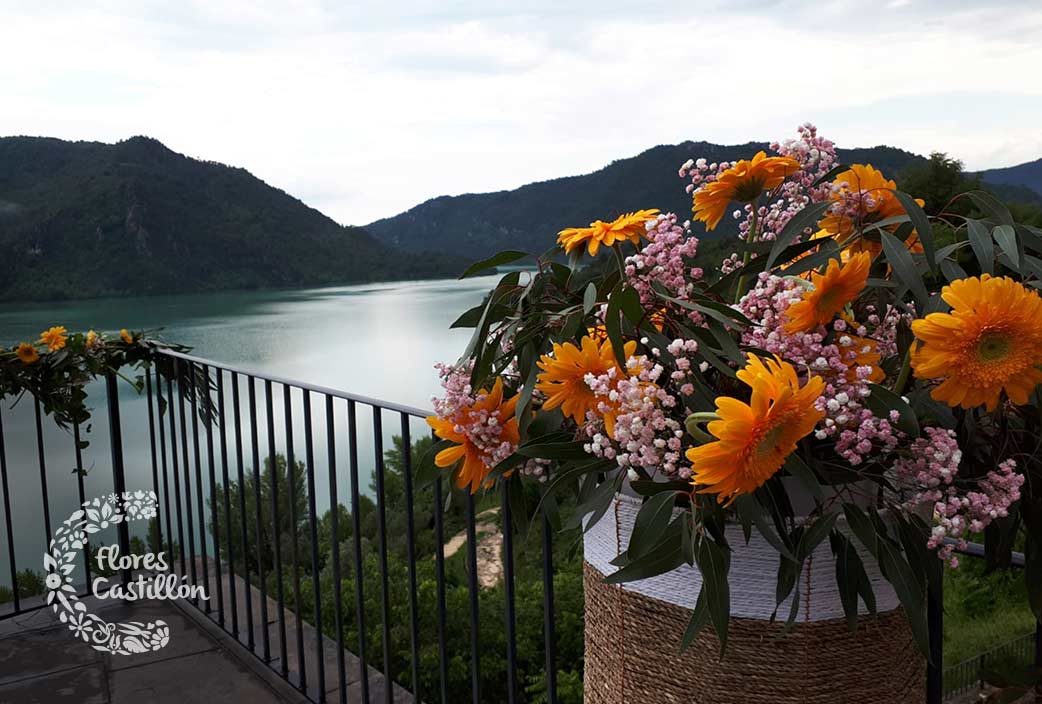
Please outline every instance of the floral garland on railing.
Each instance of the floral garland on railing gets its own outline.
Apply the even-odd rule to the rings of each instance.
[[[161,348],[187,352],[188,348],[163,342],[152,332],[122,329],[114,337],[92,330],[70,333],[63,325],[47,328],[34,342],[21,342],[9,348],[0,348],[0,401],[12,396],[16,403],[25,394],[31,395],[60,427],[67,429],[77,424],[87,431],[91,413],[87,401],[86,386],[95,379],[111,373],[120,376],[133,385],[140,394],[144,387],[143,377],[130,378],[125,375],[125,368],[145,369],[155,363],[154,351]],[[87,440],[81,437],[81,448],[87,446]]]
[[[1042,230],[1017,223],[1002,204],[984,191],[958,196],[978,211],[973,218],[944,211],[934,219],[872,164],[839,165],[834,144],[805,124],[796,137],[735,163],[691,159],[679,168],[692,199],[694,219],[711,231],[732,211],[739,228],[739,249],[708,273],[690,223],[650,208],[560,231],[558,241],[571,266],[544,255],[531,275],[508,272],[480,305],[463,313],[453,326],[475,329],[460,362],[438,366],[445,392],[429,421],[440,440],[419,467],[424,480],[447,468],[472,493],[516,472],[546,482],[545,493],[578,496],[577,515],[599,520],[623,485],[646,497],[629,544],[641,546],[619,557],[614,581],[645,579],[689,563],[707,575],[706,608],[697,621],[711,624],[723,642],[730,610],[724,524],[733,521],[760,532],[779,553],[778,607],[791,595],[804,559],[827,537],[838,560],[837,578],[848,618],[874,603],[854,540],[870,553],[901,599],[921,648],[926,649],[925,591],[939,588],[943,564],[958,566],[953,547],[984,531],[989,564],[1009,564],[1012,547],[1026,536],[1028,591],[1036,614],[1042,617],[1042,344]],[[465,277],[528,255],[507,251],[472,266]],[[810,515],[796,515],[788,499],[793,490],[814,498]]]

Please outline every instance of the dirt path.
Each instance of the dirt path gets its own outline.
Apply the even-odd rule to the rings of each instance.
[[[477,564],[477,579],[481,587],[495,587],[503,578],[502,552],[502,536],[499,525],[495,521],[495,517],[498,513],[499,508],[491,508],[475,516],[475,525]],[[464,529],[445,543],[445,558],[450,557],[466,545],[467,535]]]

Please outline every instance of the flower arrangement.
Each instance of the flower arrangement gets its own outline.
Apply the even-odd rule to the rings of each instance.
[[[89,382],[100,376],[110,373],[122,376],[121,369],[126,366],[144,368],[153,363],[152,351],[158,346],[185,352],[188,348],[162,343],[150,333],[123,329],[113,338],[93,330],[71,333],[63,326],[54,326],[42,332],[36,341],[19,343],[10,348],[0,348],[0,399],[15,397],[15,403],[27,392],[39,402],[43,410],[62,428],[86,424],[90,417],[86,387]],[[140,393],[144,386],[143,378],[129,380]],[[80,440],[81,447],[87,447],[87,440]]]
[[[974,218],[943,212],[933,217],[871,164],[839,165],[834,145],[808,123],[797,136],[735,163],[690,160],[678,169],[692,198],[692,221],[650,208],[559,232],[568,266],[552,251],[536,259],[536,271],[506,273],[480,305],[463,313],[453,326],[475,329],[460,361],[438,367],[445,391],[429,421],[439,440],[426,461],[428,470],[452,471],[458,485],[476,493],[516,473],[541,482],[544,495],[573,494],[588,528],[603,515],[616,492],[631,491],[644,500],[614,581],[645,579],[687,564],[697,566],[704,580],[687,639],[708,623],[724,642],[730,613],[728,522],[761,534],[778,552],[778,606],[791,595],[805,558],[828,538],[837,560],[836,578],[847,617],[856,624],[860,603],[872,611],[874,600],[861,555],[868,553],[897,593],[921,649],[927,651],[926,592],[938,585],[944,566],[957,567],[956,546],[983,532],[989,562],[1007,565],[1013,546],[1027,534],[1028,586],[1035,612],[1042,616],[1042,327],[1042,230],[1016,223],[1002,204],[985,192],[967,192]],[[696,224],[711,232],[731,211],[739,230],[739,249],[717,266],[699,260]],[[467,277],[526,256],[508,251],[470,267]],[[812,499],[809,510],[796,509],[800,496]]]

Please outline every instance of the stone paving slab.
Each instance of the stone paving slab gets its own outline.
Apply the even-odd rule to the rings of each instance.
[[[106,674],[103,665],[97,664],[52,673],[27,679],[0,687],[0,702],[7,704],[110,704],[107,688]]]

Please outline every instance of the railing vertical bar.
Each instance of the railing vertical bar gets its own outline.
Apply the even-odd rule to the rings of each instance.
[[[312,582],[314,605],[314,626],[316,634],[316,659],[318,683],[318,700],[320,704],[326,702],[326,694],[322,629],[320,570],[319,565],[316,497],[315,492],[315,469],[313,447],[313,431],[310,393],[306,388],[303,392],[305,446],[308,501],[312,570]]]
[[[299,674],[299,686],[302,692],[307,693],[306,667],[301,607],[298,544],[298,518],[296,510],[297,495],[292,414],[291,387],[284,384],[283,389],[286,454],[288,497],[289,533],[291,568],[293,584],[294,611],[296,630],[297,663]]]
[[[190,404],[192,420],[193,455],[195,470],[195,480],[197,504],[197,516],[199,527],[199,543],[200,563],[203,583],[209,587],[208,574],[208,559],[207,548],[203,481],[199,433],[199,391],[197,381],[197,369],[195,363],[189,363],[189,369],[188,386],[191,390],[191,400]],[[211,611],[210,600],[205,600],[204,609],[207,614]],[[193,604],[198,605],[198,598],[193,598]]]
[[[175,359],[173,372],[167,379],[168,401],[172,474],[174,481],[174,493],[178,541],[177,546],[177,551],[179,559],[180,573],[183,577],[186,573],[185,555],[180,485],[180,473],[178,455],[176,427],[175,418],[177,414],[176,410],[179,403],[175,403],[175,398],[173,390],[173,376],[177,375],[178,363]],[[173,560],[173,552],[170,559]]]
[[[252,587],[248,554],[250,546],[247,525],[247,512],[246,485],[244,473],[244,454],[243,450],[239,377],[238,373],[231,372],[233,425],[235,435],[236,475],[238,486],[238,496],[240,520],[240,533],[242,553],[245,611],[247,638],[249,650],[254,651],[255,645],[252,593]],[[257,543],[261,541],[258,518]]]
[[[942,704],[943,698],[943,586],[939,586],[935,589],[927,588],[927,610],[929,645],[929,660],[927,668],[927,704]]]
[[[435,559],[437,604],[437,622],[439,657],[439,669],[440,699],[442,704],[448,704],[448,659],[446,637],[446,631],[447,621],[445,569],[442,479],[439,475],[433,485],[434,499]]]
[[[219,368],[215,368],[218,400],[217,414],[218,418],[218,430],[220,434],[221,475],[223,484],[223,504],[225,520],[225,537],[227,544],[227,552],[229,603],[231,614],[231,634],[237,638],[238,632],[237,592],[235,582],[235,555],[232,520],[230,491],[229,460],[228,456],[226,410],[224,380],[224,371]],[[216,495],[211,499],[216,502]],[[247,542],[243,540],[244,548]],[[217,526],[215,522],[215,531]]]
[[[159,374],[159,363],[157,359],[153,371],[155,375],[155,416],[156,424],[159,428],[159,469],[163,471],[163,501],[164,513],[167,519],[167,552],[170,556],[171,566],[174,559],[174,532],[171,527],[170,498],[170,476],[167,471],[167,433],[163,425],[164,402],[163,397],[163,376]],[[172,412],[168,405],[166,412]]]
[[[255,543],[258,571],[258,580],[262,638],[263,658],[265,662],[270,662],[271,658],[267,602],[267,593],[263,546],[265,544],[262,517],[262,476],[260,465],[258,424],[256,409],[256,380],[251,376],[247,376],[248,387],[248,404],[251,423],[251,443],[254,485]],[[268,406],[269,420],[271,419],[269,402]],[[271,542],[277,546],[277,541],[273,538]]]
[[[356,404],[354,400],[348,400],[349,473],[351,486],[351,496],[353,531],[355,596],[356,608],[356,622],[359,636],[358,655],[361,680],[361,702],[369,703],[369,683],[366,650],[366,625],[363,581],[364,577],[362,554],[360,508],[360,495],[358,463]]]
[[[185,409],[186,399],[186,388],[191,372],[186,373],[183,364],[178,360],[178,405],[180,422],[183,475],[184,482],[185,514],[188,539],[188,566],[192,584],[198,584],[195,548],[195,539],[194,522],[191,495],[191,468],[188,450],[188,440],[187,421]],[[198,599],[194,598],[192,603],[198,606]]]
[[[73,434],[79,505],[82,508],[86,501],[85,492],[81,444],[80,426],[77,421],[73,426]],[[84,531],[83,548],[83,560],[85,575],[85,585],[89,588],[91,584],[91,553],[89,535]],[[155,457],[155,446],[153,433],[153,460]],[[151,403],[149,409],[151,418]]]
[[[148,550],[162,550],[162,513],[159,509],[159,498],[160,494],[158,474],[158,465],[154,409],[152,404],[153,392],[150,373],[146,370],[145,376],[146,396],[148,411],[149,434],[153,487],[153,491],[156,497],[157,512],[154,518],[156,529],[157,546],[153,547],[152,540],[152,522],[149,523],[148,542]],[[82,469],[81,453],[79,449],[78,427],[75,427],[74,432],[77,447],[76,454],[77,467]],[[81,504],[83,503],[82,488],[82,474],[80,478],[81,492]],[[87,581],[88,585],[90,581],[89,575]]]
[[[334,601],[334,610],[337,650],[337,667],[339,700],[341,704],[347,704],[347,682],[343,635],[342,596],[342,578],[339,543],[339,507],[337,481],[334,410],[333,396],[325,395],[326,432],[328,456],[329,490],[331,513],[331,535]]]
[[[217,503],[215,467],[214,432],[214,413],[215,407],[210,394],[210,370],[208,366],[202,365],[202,376],[205,381],[206,386],[205,390],[206,396],[203,406],[206,412],[206,445],[209,481],[210,523],[213,542],[213,553],[215,580],[214,584],[217,597],[218,625],[223,629],[225,625],[225,618],[223,590],[220,529],[217,514]],[[214,369],[218,378],[221,374],[220,369]],[[204,544],[206,534],[204,529]]]
[[[384,699],[387,704],[393,704],[393,677],[390,650],[390,603],[386,529],[386,503],[384,485],[384,470],[382,423],[382,409],[378,406],[373,406],[374,467],[377,498],[378,518],[378,543],[381,579],[382,635],[382,651],[384,682]]]
[[[34,398],[35,422],[40,478],[42,494],[44,527],[48,549],[52,538],[46,464],[40,402]]]
[[[123,498],[126,491],[125,471],[122,444],[122,431],[117,381],[114,373],[110,371],[105,374],[110,438],[110,446],[114,488],[114,493],[119,497],[120,507],[123,508]],[[125,555],[129,555],[131,551],[130,545],[129,528],[126,521],[121,521],[116,527],[120,552]],[[121,577],[124,584],[130,583],[131,571],[129,567],[121,570]]]
[[[267,418],[267,435],[269,455],[269,470],[271,478],[271,497],[274,558],[274,571],[277,597],[280,656],[280,667],[283,678],[288,675],[286,632],[285,603],[282,575],[281,540],[278,504],[278,483],[277,456],[275,440],[273,394],[272,396],[272,381],[264,379]],[[290,473],[288,462],[286,473]]]
[[[542,525],[543,577],[544,597],[543,601],[544,623],[544,639],[547,704],[554,704],[557,700],[557,674],[555,620],[553,549],[553,528],[545,509],[541,515]]]
[[[515,704],[516,700],[517,655],[513,542],[513,532],[511,506],[509,493],[511,480],[507,478],[501,482],[502,553],[504,572],[506,642],[507,666],[506,670],[507,700],[508,704]]]
[[[3,423],[3,412],[0,410],[0,489],[2,489],[9,564],[13,597],[14,613],[20,612],[20,602],[13,532],[13,524],[11,512],[7,462]]]
[[[466,495],[466,522],[470,619],[471,675],[472,698],[473,704],[481,704],[480,687],[480,650],[479,639],[480,627],[479,620],[477,566],[475,503],[473,494],[468,491]]]
[[[406,413],[400,412],[403,467],[403,479],[406,514],[406,541],[409,583],[410,637],[410,652],[412,695],[415,701],[422,701],[419,676],[419,640],[418,625],[417,580],[415,560],[415,531],[412,462],[412,448],[410,428],[410,416]]]

